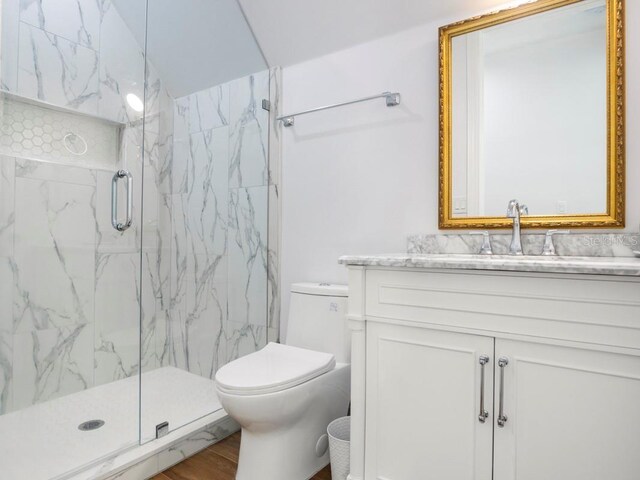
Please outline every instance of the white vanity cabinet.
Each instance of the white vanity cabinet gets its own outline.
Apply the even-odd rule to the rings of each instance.
[[[502,428],[494,428],[494,480],[570,479],[583,480],[631,480],[640,478],[640,358],[637,353],[623,354],[564,346],[496,339],[496,358],[507,358],[509,363],[504,369],[504,411],[508,419]],[[496,371],[496,393],[499,389],[500,375]],[[498,416],[499,401],[495,401],[495,411]]]
[[[349,320],[353,335],[352,378],[352,480],[639,480],[640,472],[640,280],[636,277],[399,268],[350,265],[350,295]]]
[[[492,479],[492,453],[493,373],[492,366],[494,338],[380,323],[369,325],[367,330],[366,419],[366,479],[430,479],[485,480]],[[486,359],[484,380],[485,408],[490,414],[485,423],[479,423],[478,416],[480,406],[479,395],[482,390],[480,358]]]

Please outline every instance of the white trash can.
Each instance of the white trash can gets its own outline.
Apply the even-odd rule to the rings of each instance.
[[[330,459],[331,465],[332,480],[346,480],[350,470],[350,416],[339,418],[331,422],[328,426],[327,431],[329,438]]]

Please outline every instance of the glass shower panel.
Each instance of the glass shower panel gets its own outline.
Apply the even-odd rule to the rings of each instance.
[[[167,421],[171,431],[220,409],[213,382],[216,370],[229,361],[264,347],[267,337],[267,265],[269,112],[262,107],[269,98],[269,71],[236,0],[222,0],[217,2],[158,0],[148,3],[147,78],[145,133],[145,162],[142,295],[143,300],[142,341],[143,369],[141,388],[143,442],[156,438],[156,426]]]
[[[125,21],[112,1],[3,0],[1,4],[0,125],[0,460],[1,478],[32,480],[62,478],[139,442],[140,299],[141,221],[143,113],[134,100],[144,98],[144,46],[131,30],[145,29],[145,17]],[[118,203],[114,223],[127,225],[127,180],[131,174],[131,225],[118,231],[112,225],[113,175],[122,170],[114,187]],[[146,0],[127,0],[131,3],[145,7]]]

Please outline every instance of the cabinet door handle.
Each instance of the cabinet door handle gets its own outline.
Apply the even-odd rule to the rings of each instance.
[[[504,357],[500,357],[498,360],[498,365],[500,369],[500,378],[499,401],[499,412],[497,420],[498,427],[504,427],[507,421],[507,417],[504,413],[504,371],[509,362],[508,358]]]
[[[132,190],[132,176],[127,170],[119,170],[114,175],[112,179],[112,197],[111,212],[112,216],[111,221],[113,228],[120,232],[123,232],[131,226],[133,221],[132,212],[133,193]],[[125,223],[120,223],[117,218],[118,200],[117,184],[120,179],[125,179],[126,195],[126,218]]]
[[[489,356],[485,355],[481,355],[479,358],[480,368],[480,403],[479,414],[478,418],[479,422],[484,423],[489,416],[489,413],[485,409],[485,366],[489,361]]]

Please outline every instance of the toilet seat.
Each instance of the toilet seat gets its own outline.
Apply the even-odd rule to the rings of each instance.
[[[335,358],[332,354],[314,351],[276,343],[268,343],[264,348],[257,352],[245,356],[233,361],[219,369],[215,377],[218,388],[224,392],[237,395],[256,395],[281,391],[306,382],[331,370],[336,366]]]

